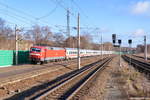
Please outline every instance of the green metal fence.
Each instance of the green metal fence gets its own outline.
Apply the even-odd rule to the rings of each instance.
[[[4,66],[15,65],[15,51],[13,50],[0,50],[0,66]],[[29,51],[18,51],[18,64],[22,64],[29,63]]]
[[[0,50],[0,66],[4,66],[13,65],[13,56],[14,52],[11,50]]]
[[[29,51],[18,51],[18,64],[24,64],[29,63]]]

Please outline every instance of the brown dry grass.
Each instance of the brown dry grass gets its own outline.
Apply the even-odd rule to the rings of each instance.
[[[145,75],[141,73],[136,70],[132,67],[128,66],[128,64],[126,63],[122,64],[125,65],[119,70],[120,76],[121,74],[120,79],[120,81],[124,82],[124,88],[127,92],[130,98],[131,97],[137,97],[150,96],[150,85],[149,80],[147,80],[145,76],[143,76]]]

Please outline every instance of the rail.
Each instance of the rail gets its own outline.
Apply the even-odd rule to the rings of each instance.
[[[65,74],[49,82],[44,83],[40,85],[33,87],[31,89],[23,91],[8,98],[5,100],[10,100],[23,99],[27,99],[34,100],[38,98],[42,95],[43,95],[47,92],[49,91],[53,91],[56,88],[60,86],[60,85],[65,83],[65,82],[70,80],[79,75],[81,75],[81,73],[83,73],[87,70],[95,68],[96,67],[92,67],[101,64],[105,61],[109,59],[107,57],[102,60],[99,60],[91,64],[87,65],[84,67],[83,67],[79,70],[75,70],[71,72]]]
[[[108,62],[112,59],[108,58],[102,61],[103,62],[98,63],[94,66],[93,66],[86,70],[81,73],[77,74],[77,75],[61,84],[55,88],[49,91],[47,91],[38,97],[34,98],[35,100],[39,100],[48,98],[53,99],[62,99],[60,100],[64,99],[62,100],[68,99],[72,99],[76,97],[80,97],[78,96],[76,96],[76,95],[81,87],[84,88],[82,87],[90,81],[88,80],[90,80],[95,76],[98,71],[99,73],[99,70],[103,69],[106,64],[108,64]]]
[[[147,72],[150,72],[150,63],[149,63],[145,61],[139,60],[137,57],[137,59],[132,56],[132,57],[127,56],[129,55],[124,55],[121,57],[123,57],[125,61],[130,62],[130,58],[131,59],[131,63],[134,67],[139,68]]]

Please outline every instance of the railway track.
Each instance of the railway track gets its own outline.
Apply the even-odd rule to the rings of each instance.
[[[102,60],[99,60],[93,63],[81,68],[80,70],[75,70],[59,77],[51,81],[35,87],[29,90],[25,91],[24,91],[6,99],[7,100],[21,100],[26,99],[35,100],[47,99],[64,99],[68,98],[71,99],[77,97],[78,97],[77,94],[80,89],[81,91],[81,87],[83,87],[96,75],[96,73],[103,69],[105,65],[109,63],[111,61],[112,57],[110,58],[106,58]]]
[[[61,65],[65,67],[65,66],[71,69],[72,68],[68,66],[72,66],[75,65],[76,59],[74,59],[72,60],[57,62],[53,62],[48,64],[40,65],[35,65],[31,68],[18,69],[11,71],[0,73],[0,85],[1,87],[10,83],[13,83],[23,80],[37,76],[42,74],[47,73],[52,70],[49,70],[50,67],[57,66]],[[87,60],[90,58],[83,58],[80,60]],[[30,67],[29,65],[28,67]],[[39,72],[40,71],[42,72]]]
[[[124,55],[121,57],[125,58],[123,59],[129,63],[131,62],[132,65],[138,69],[140,69],[140,71],[144,71],[149,73],[150,71],[150,63],[149,63],[144,60],[142,60],[132,56],[131,57],[127,55]],[[131,60],[131,61],[130,62],[130,60]]]
[[[140,58],[145,60],[145,58],[143,56],[133,55],[135,57]],[[147,58],[148,62],[150,62],[150,58],[149,57]]]

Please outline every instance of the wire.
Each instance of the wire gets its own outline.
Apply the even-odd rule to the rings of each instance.
[[[87,15],[79,5],[73,0],[71,0],[73,4],[77,7],[80,12],[82,12],[83,16],[84,14],[85,19],[89,19],[87,22],[86,20],[87,25],[84,26],[88,26],[92,24],[91,23],[92,23],[93,23],[93,26],[96,27],[97,27],[94,23],[92,22],[90,20],[89,16],[87,16]],[[89,20],[91,22],[90,23],[89,23],[88,24]]]
[[[58,4],[56,4],[56,6],[48,13],[36,19],[38,19],[39,20],[49,16],[55,12],[58,7]]]
[[[9,6],[10,5],[5,4],[1,2],[0,1],[0,5],[4,6],[8,8],[17,12],[20,13],[24,14],[24,15],[36,18],[36,17],[33,16],[24,12],[14,8]]]
[[[0,1],[0,5],[10,9],[11,10],[24,15],[27,17],[29,17],[33,19],[36,21],[37,19],[38,18],[32,15],[22,11],[14,8],[8,5],[1,2]],[[45,24],[49,24],[47,22],[43,21],[40,23],[44,22]],[[34,22],[33,20],[31,21]],[[27,18],[26,17],[26,19],[27,19]],[[29,18],[28,19],[29,21]],[[31,20],[31,19],[30,18],[30,20]]]
[[[11,16],[13,14],[15,16],[20,18],[26,21],[30,20],[31,22],[36,22],[32,20],[31,21],[30,19],[16,14],[16,13],[9,12],[9,14],[8,13],[4,13],[8,15],[9,15],[11,13]],[[26,19],[27,20],[25,20],[25,19]]]
[[[13,15],[9,13],[10,14],[6,13],[5,12],[6,15],[15,19],[19,21],[21,21],[27,24],[32,24],[28,22],[28,20],[21,19],[21,17],[17,18],[19,17],[15,17],[15,15]]]
[[[29,19],[31,22],[35,22],[34,21],[28,18],[27,18],[28,17],[32,18],[32,19],[40,21],[39,20],[50,15],[51,14],[57,9],[58,5],[63,8],[63,9],[67,11],[68,9],[63,5],[62,4],[62,3],[56,0],[49,0],[56,4],[56,7],[52,10],[50,10],[52,11],[44,16],[38,18],[32,15],[27,13],[14,8],[9,6],[5,4],[0,2],[0,5],[4,6],[8,8],[9,8],[9,9],[21,14],[26,15],[25,16],[22,16],[21,16],[13,12],[11,12],[11,14],[14,14],[12,15],[11,16],[9,12],[9,15],[7,12],[7,15],[16,19],[17,20],[22,21],[26,23],[28,23]],[[80,29],[91,29],[89,28],[93,29],[97,29],[95,28],[91,27],[93,28],[89,27],[80,27]],[[75,17],[76,20],[76,17],[70,10],[69,12],[70,14]],[[42,21],[43,22],[47,24],[49,23]],[[72,26],[72,29],[74,29],[74,26]],[[61,26],[63,25],[58,25]],[[67,26],[62,26],[65,27]],[[24,17],[26,16],[27,16],[27,17]]]
[[[76,7],[80,10],[85,17],[85,18],[89,18],[88,17],[81,8],[74,0],[70,0],[73,2],[71,3],[74,3]]]
[[[68,11],[68,7],[67,9],[65,6],[61,4],[62,3],[57,1],[57,0],[48,0],[51,1],[56,4],[57,4],[66,11]],[[76,19],[77,18],[74,13],[73,14],[70,10],[69,13],[70,14]]]

